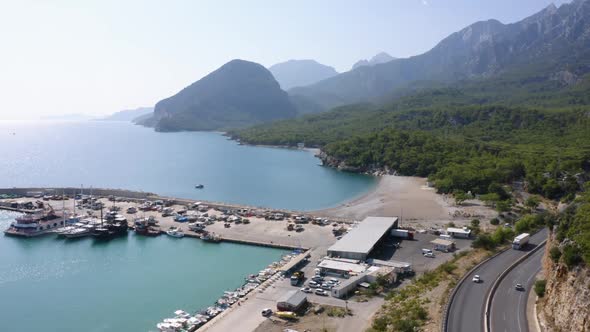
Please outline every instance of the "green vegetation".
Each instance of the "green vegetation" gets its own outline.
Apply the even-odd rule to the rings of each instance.
[[[561,243],[560,247],[553,247],[550,251],[550,255],[553,261],[557,262],[561,260],[568,268],[572,268],[580,264],[586,264],[590,263],[590,183],[585,184],[586,190],[562,213],[557,223],[556,240]]]
[[[332,317],[337,317],[342,318],[349,314],[345,308],[335,307],[328,307],[326,311],[327,316]]]
[[[263,144],[295,145],[302,141],[308,146],[319,147],[336,162],[358,171],[370,171],[376,169],[391,169],[402,175],[428,176],[440,192],[457,194],[459,204],[469,197],[468,193],[476,194],[500,211],[509,211],[512,202],[501,185],[517,180],[526,180],[526,191],[552,199],[571,198],[579,188],[577,175],[590,170],[590,108],[587,103],[590,92],[590,76],[582,82],[570,88],[552,90],[539,87],[543,93],[526,92],[517,88],[522,82],[516,79],[507,83],[523,96],[498,104],[496,83],[486,81],[468,82],[453,88],[431,89],[398,99],[395,103],[381,107],[365,104],[348,105],[323,113],[232,132],[229,134],[250,143]],[[526,205],[533,209],[539,201],[532,197]]]
[[[538,297],[543,297],[545,293],[546,287],[546,280],[537,280],[534,285],[534,290],[535,292]]]

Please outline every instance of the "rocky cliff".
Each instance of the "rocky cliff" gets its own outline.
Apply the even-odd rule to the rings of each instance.
[[[563,247],[564,243],[558,244],[553,235],[548,244],[543,263],[545,275],[547,282],[545,295],[540,302],[539,313],[541,324],[545,326],[545,331],[551,332],[553,331],[557,332],[566,331],[570,332],[579,331],[590,331],[590,268],[583,265],[579,265],[570,269],[562,263],[555,263],[550,257],[550,248],[557,247]]]

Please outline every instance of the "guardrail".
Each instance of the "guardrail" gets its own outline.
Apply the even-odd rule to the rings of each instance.
[[[493,298],[494,294],[502,280],[506,277],[507,274],[511,271],[517,266],[532,255],[545,246],[547,241],[546,239],[540,243],[532,250],[520,258],[503,271],[500,275],[494,282],[486,300],[485,308],[484,323],[484,332],[491,332],[490,315],[491,305]]]

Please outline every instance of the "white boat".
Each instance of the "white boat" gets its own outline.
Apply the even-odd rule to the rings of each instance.
[[[184,237],[184,235],[183,231],[176,227],[170,227],[166,232],[166,234],[173,237],[180,238]]]
[[[63,236],[66,234],[64,233],[69,233],[79,227],[76,226],[66,226],[55,230],[54,233],[56,233],[58,237]]]
[[[75,229],[70,231],[63,234],[66,238],[77,238],[91,235],[92,231],[95,227],[92,225],[84,225],[84,226],[76,228]]]

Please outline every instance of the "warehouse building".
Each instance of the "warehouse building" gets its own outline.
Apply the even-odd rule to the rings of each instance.
[[[295,312],[301,309],[307,302],[307,297],[305,293],[299,290],[294,290],[286,293],[278,300],[277,305],[277,309],[280,311],[290,311]]]
[[[328,255],[332,257],[338,257],[359,260],[365,260],[370,253],[382,239],[388,236],[390,230],[398,227],[398,218],[394,217],[367,217],[353,229],[348,232],[345,236],[328,249]]]

